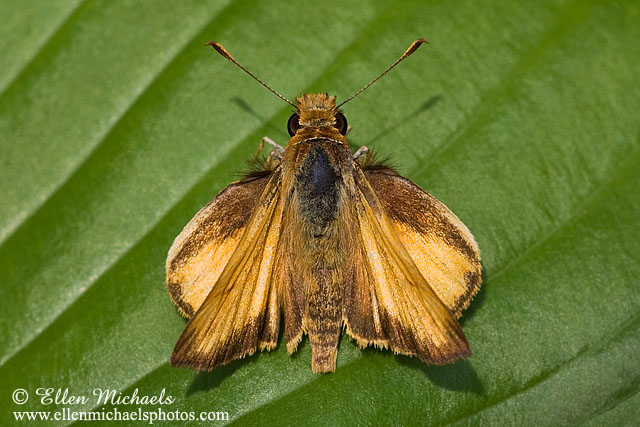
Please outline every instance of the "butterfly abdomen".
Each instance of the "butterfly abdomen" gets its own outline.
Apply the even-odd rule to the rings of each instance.
[[[306,303],[304,325],[309,338],[312,350],[312,370],[317,373],[335,371],[337,347],[342,327],[343,288],[341,273],[328,264],[314,270],[310,279],[305,284]]]

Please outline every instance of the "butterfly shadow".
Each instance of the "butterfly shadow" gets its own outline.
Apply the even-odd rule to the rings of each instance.
[[[396,356],[400,364],[407,366],[417,371],[420,371],[430,379],[434,383],[443,388],[454,391],[470,392],[479,395],[485,395],[486,391],[473,366],[468,360],[460,360],[452,364],[441,366],[431,366],[425,364],[417,358],[404,356]]]
[[[428,99],[412,112],[408,114],[404,114],[400,119],[396,120],[393,124],[384,127],[382,131],[368,141],[365,145],[375,145],[375,142],[381,139],[392,132],[396,129],[407,124],[411,120],[412,120],[421,114],[435,107],[442,99],[442,95],[434,95]]]
[[[401,356],[396,356],[401,364],[423,372],[434,383],[444,388],[454,391],[465,391],[480,395],[485,395],[486,391],[473,366],[468,360],[460,360],[452,364],[441,366],[432,366],[426,365],[416,358]],[[461,325],[473,318],[478,309],[482,306],[486,298],[486,286],[482,286],[474,298],[468,309],[464,311],[463,316],[460,320]],[[483,283],[486,276],[484,267],[481,272],[483,279]]]
[[[482,395],[486,394],[484,387],[470,361],[466,360],[460,360],[453,364],[441,366],[428,366],[416,359],[400,356],[399,359],[400,362],[415,369],[420,370],[426,375],[435,383],[444,388],[455,391],[467,391],[475,394]],[[460,320],[461,325],[473,318],[475,314],[484,303],[486,299],[486,286],[481,286],[469,307],[463,312],[463,316]],[[483,283],[486,276],[483,268],[481,273],[483,278]]]
[[[259,120],[261,124],[265,126],[279,136],[284,135],[286,128],[286,123],[280,128],[273,125],[271,120],[269,120],[261,115],[252,108],[250,104],[243,99],[238,97],[233,97],[229,99],[245,112]]]
[[[476,313],[482,306],[485,302],[486,298],[486,272],[483,266],[481,273],[482,279],[482,283],[478,292],[473,298],[468,308],[463,312],[462,317],[459,321],[462,326],[468,321],[474,317]]]
[[[248,361],[245,359],[240,359],[232,362],[227,365],[221,366],[216,368],[212,371],[208,372],[201,372],[197,373],[188,388],[186,393],[187,397],[200,392],[205,392],[218,387],[224,380],[232,375],[242,364]]]

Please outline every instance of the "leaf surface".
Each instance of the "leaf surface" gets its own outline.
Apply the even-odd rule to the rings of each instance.
[[[3,18],[0,81],[0,272],[0,401],[3,424],[13,424],[13,411],[55,411],[69,405],[43,405],[35,394],[37,387],[68,388],[70,394],[91,397],[73,410],[111,410],[92,396],[95,388],[152,396],[165,391],[177,399],[163,411],[226,411],[234,424],[469,424],[473,425],[632,424],[640,412],[640,138],[638,70],[640,66],[640,4],[622,1],[467,2],[354,2],[341,6],[311,2],[191,1],[179,2],[10,2],[0,7]],[[292,109],[203,44],[212,39],[221,42],[238,60],[290,100],[304,92],[327,91],[343,100],[381,72],[418,36],[431,42],[343,109],[353,129],[349,137],[354,146],[367,145],[393,160],[399,171],[448,205],[474,233],[483,254],[484,286],[462,319],[474,356],[445,367],[429,367],[416,360],[373,349],[361,350],[345,336],[341,341],[336,374],[312,375],[307,341],[291,358],[282,346],[204,374],[169,367],[169,355],[185,323],[173,307],[164,285],[164,261],[171,242],[194,213],[239,174],[264,134],[283,144],[287,142],[286,121]],[[10,400],[15,388],[27,389],[32,398],[21,407]]]

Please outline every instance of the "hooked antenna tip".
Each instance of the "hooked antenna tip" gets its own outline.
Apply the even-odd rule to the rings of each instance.
[[[206,42],[205,46],[211,46],[221,55],[227,59],[232,60],[232,58],[228,51],[220,44],[215,41],[211,41],[207,43]]]
[[[416,51],[423,43],[429,44],[429,43],[426,39],[422,38],[420,38],[412,43],[402,57],[406,57],[410,55]]]

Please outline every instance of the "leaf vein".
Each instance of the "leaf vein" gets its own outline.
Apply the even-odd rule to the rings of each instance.
[[[34,53],[5,85],[0,91],[0,98],[2,98],[20,79],[33,65],[41,54],[47,51],[47,48],[59,33],[72,22],[73,18],[78,14],[82,6],[86,4],[85,0],[80,0],[64,17],[48,36],[43,40],[38,48]]]

